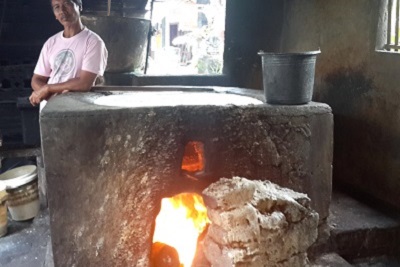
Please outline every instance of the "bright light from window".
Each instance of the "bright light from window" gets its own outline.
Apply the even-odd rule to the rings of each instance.
[[[154,32],[151,41],[151,47],[148,60],[147,74],[154,75],[188,75],[205,74],[207,75],[222,74],[224,45],[225,20],[226,0],[166,0],[164,1],[155,1],[153,5],[152,22]]]
[[[388,19],[387,38],[386,49],[390,51],[399,51],[400,49],[400,5],[398,0],[389,0],[388,3]]]

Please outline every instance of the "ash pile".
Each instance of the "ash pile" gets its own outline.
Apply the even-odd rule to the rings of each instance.
[[[306,194],[296,192],[279,186],[268,181],[251,181],[244,178],[236,177],[231,179],[223,178],[212,184],[203,191],[203,196],[211,223],[202,242],[204,256],[213,267],[245,267],[292,267],[309,265],[306,250],[317,240],[318,214],[310,208],[310,200]]]

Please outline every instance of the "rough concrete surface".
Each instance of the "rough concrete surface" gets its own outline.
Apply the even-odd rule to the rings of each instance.
[[[385,256],[381,256],[379,257],[372,257],[360,259],[356,260],[352,262],[352,266],[357,267],[399,267],[400,265],[400,259],[398,256],[397,258],[392,256],[391,257]]]
[[[352,265],[342,258],[342,257],[335,253],[328,253],[326,254],[320,255],[311,265],[311,267],[351,267]]]
[[[363,258],[383,255],[396,256],[400,256],[400,214],[382,205],[378,205],[374,203],[375,207],[371,207],[340,192],[337,192],[333,195],[331,207],[331,214],[328,221],[331,227],[330,245],[332,250],[339,254],[349,261],[359,258]]]
[[[94,99],[122,92],[100,92],[83,94],[64,94],[51,99],[41,113],[42,141],[49,200],[54,258],[56,266],[96,266],[103,264],[110,266],[148,266],[154,220],[158,212],[161,198],[184,192],[201,192],[206,186],[222,177],[242,176],[251,179],[265,179],[299,192],[306,193],[312,199],[311,206],[323,217],[327,218],[331,192],[333,118],[329,106],[319,103],[295,106],[249,105],[148,106],[134,107],[106,106],[93,104]],[[203,173],[194,179],[187,179],[181,169],[185,145],[190,141],[201,141],[204,145],[205,168]],[[214,94],[230,93],[213,90]],[[247,90],[237,90],[246,96]]]
[[[10,217],[9,219],[8,234],[0,239],[0,266],[5,267],[53,267],[48,263],[52,261],[51,255],[46,256],[46,252],[50,243],[50,238],[49,215],[47,210],[39,212],[41,213],[32,221],[32,220],[21,222],[12,221]]]
[[[321,54],[318,58],[316,70],[314,100],[329,104],[332,108],[335,117],[334,168],[333,176],[335,182],[340,182],[400,208],[400,185],[399,180],[400,166],[399,162],[400,146],[399,134],[400,130],[399,116],[400,104],[399,77],[400,59],[398,51],[387,51],[385,47],[389,13],[387,0],[338,0],[334,1],[318,0],[286,0],[285,4],[284,25],[282,33],[282,42],[288,50],[297,51],[321,49]]]

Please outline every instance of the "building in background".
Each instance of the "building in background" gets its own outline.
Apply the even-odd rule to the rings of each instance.
[[[222,74],[224,45],[225,20],[226,6],[226,0],[167,0],[163,1],[154,1],[153,6],[152,22],[153,28],[153,34],[151,40],[151,47],[148,62],[147,74],[162,75],[182,75],[205,74]]]

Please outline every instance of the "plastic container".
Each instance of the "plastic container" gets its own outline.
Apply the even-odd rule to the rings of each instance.
[[[7,234],[7,227],[8,223],[7,210],[6,202],[7,198],[6,187],[4,183],[0,182],[0,237],[1,237]]]
[[[31,219],[35,217],[38,214],[40,206],[39,197],[37,175],[37,167],[34,165],[26,165],[8,171],[0,175],[0,180],[5,184],[8,195],[7,205],[11,215],[11,218],[16,221],[21,221]]]
[[[310,52],[288,53],[269,53],[261,52],[257,53],[262,57],[263,84],[266,102],[272,104],[292,105],[305,104],[311,101],[313,92],[315,71],[316,58],[320,51],[308,51]]]

